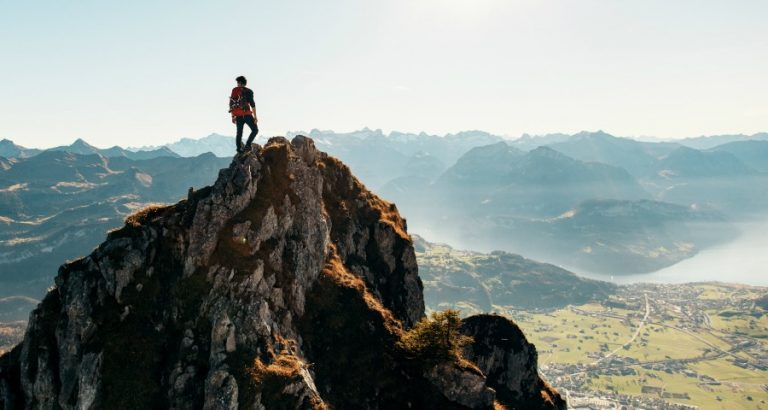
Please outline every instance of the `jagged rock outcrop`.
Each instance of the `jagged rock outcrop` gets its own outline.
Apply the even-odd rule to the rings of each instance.
[[[537,409],[566,408],[566,404],[557,392],[538,376],[537,364],[538,356],[534,345],[528,342],[518,326],[502,316],[482,314],[470,317],[462,320],[462,333],[473,338],[473,343],[465,346],[463,354],[465,358],[476,364],[486,376],[486,384],[494,389],[500,401],[506,403],[530,403],[524,408]]]
[[[521,352],[507,345],[494,326],[490,331],[470,317],[464,327],[477,339],[468,355],[481,368],[459,363],[426,363],[402,353],[397,343],[403,333],[424,316],[424,301],[412,243],[396,207],[367,191],[342,163],[315,149],[312,140],[300,136],[293,139],[274,138],[248,155],[237,157],[212,186],[189,194],[189,198],[173,206],[150,208],[127,219],[125,227],[112,232],[91,255],[61,266],[54,287],[31,315],[24,342],[0,359],[0,408],[61,409],[135,409],[139,408],[208,409],[419,409],[556,408],[563,407],[558,395],[541,381],[535,369],[535,350],[518,330],[513,336],[526,348]]]

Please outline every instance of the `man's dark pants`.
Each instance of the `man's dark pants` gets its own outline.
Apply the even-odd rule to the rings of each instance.
[[[236,128],[237,126],[236,141],[237,149],[239,150],[243,148],[242,141],[242,136],[244,127],[244,123],[248,125],[251,131],[246,142],[246,146],[250,148],[252,142],[258,133],[258,128],[254,120],[253,116],[249,115],[244,116],[236,116]]]

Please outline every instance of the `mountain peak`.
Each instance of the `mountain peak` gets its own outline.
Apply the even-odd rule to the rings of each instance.
[[[620,139],[620,138],[607,133],[601,130],[596,131],[582,131],[578,133],[573,135],[573,140],[588,140],[607,141],[611,141]]]
[[[560,152],[554,149],[547,146],[540,146],[535,148],[529,152],[529,155],[535,157],[544,158],[571,159],[571,158]]]
[[[231,136],[227,136],[216,133],[212,133],[200,139],[206,140],[211,139],[232,139],[232,137]]]
[[[81,138],[77,138],[70,146],[70,147],[77,148],[96,148],[90,144],[83,139]]]
[[[8,158],[24,158],[35,155],[40,151],[36,149],[29,149],[22,146],[18,145],[11,140],[4,137],[0,142],[0,156]]]
[[[535,349],[520,333],[489,331],[475,320],[461,332],[477,338],[464,353],[480,367],[465,362],[414,356],[398,343],[424,316],[424,301],[412,241],[397,208],[368,191],[341,162],[316,149],[311,139],[297,135],[291,142],[279,136],[245,154],[237,155],[212,186],[189,192],[188,198],[174,205],[148,208],[128,218],[124,227],[109,233],[106,240],[90,255],[60,267],[55,286],[31,315],[25,342],[0,361],[0,407],[43,407],[57,403],[77,403],[77,407],[184,408],[199,405],[206,409],[321,408],[357,408],[492,409],[498,404],[514,406],[534,404],[535,408],[565,408],[558,394],[540,380],[535,367]],[[492,326],[512,326],[506,318],[495,318]],[[515,348],[500,338],[515,336]],[[515,377],[484,377],[501,372]]]

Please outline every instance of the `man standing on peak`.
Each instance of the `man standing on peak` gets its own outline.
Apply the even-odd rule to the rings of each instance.
[[[254,94],[252,90],[246,87],[247,81],[244,76],[236,77],[237,87],[233,88],[230,98],[229,111],[232,117],[232,122],[236,124],[237,131],[236,137],[237,153],[250,150],[252,142],[258,133],[257,119],[255,109]],[[248,125],[251,131],[244,148],[242,144],[242,136],[244,124]]]

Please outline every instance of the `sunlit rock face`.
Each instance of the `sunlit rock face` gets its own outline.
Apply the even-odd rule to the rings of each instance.
[[[140,408],[209,409],[371,409],[432,408],[436,409],[547,408],[564,408],[556,392],[542,383],[535,371],[535,350],[520,333],[513,335],[529,349],[521,353],[484,336],[477,341],[493,345],[492,358],[477,350],[470,355],[481,366],[423,362],[404,353],[397,345],[403,333],[424,317],[424,302],[411,239],[395,206],[371,194],[341,162],[316,150],[312,140],[298,135],[290,142],[281,137],[234,159],[228,168],[221,170],[214,185],[192,193],[174,206],[150,208],[128,218],[124,227],[109,233],[106,240],[88,256],[61,266],[54,287],[31,315],[24,342],[0,359],[0,407],[43,409]],[[521,374],[509,383],[490,373]],[[482,324],[469,327],[472,334],[485,335]],[[524,394],[507,394],[514,389],[525,389]],[[529,395],[537,389],[547,394]],[[525,370],[507,367],[522,364]]]

